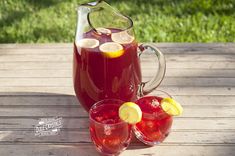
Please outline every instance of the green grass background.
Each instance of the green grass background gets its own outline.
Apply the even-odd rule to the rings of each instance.
[[[108,3],[133,19],[135,28],[135,33],[138,41],[143,42],[154,42],[235,42],[235,0],[107,0]],[[76,11],[77,6],[82,3],[89,2],[89,0],[0,0],[0,43],[28,43],[63,42],[72,42],[74,37],[76,21],[77,18]]]

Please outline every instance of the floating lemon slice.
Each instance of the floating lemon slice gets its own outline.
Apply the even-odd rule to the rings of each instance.
[[[183,109],[181,105],[177,102],[171,98],[164,98],[161,102],[161,106],[164,111],[168,114],[172,116],[178,116],[182,114],[183,113]]]
[[[107,34],[111,34],[111,30],[105,28],[99,27],[100,28],[96,28],[96,31],[99,33]]]
[[[127,44],[131,43],[134,39],[134,37],[130,35],[129,35],[127,31],[123,31],[116,33],[112,33],[111,38],[114,42],[121,44]]]
[[[122,45],[119,44],[114,42],[107,42],[103,44],[99,47],[100,51],[102,51],[104,55],[108,57],[109,58],[116,58],[122,55],[124,52]]]
[[[127,102],[123,103],[119,109],[119,117],[126,122],[128,122],[130,124],[135,124],[141,121],[142,116],[142,112],[139,106],[136,104],[132,102]]]
[[[99,46],[99,41],[96,39],[89,38],[85,38],[83,39],[82,39],[78,41],[77,40],[77,44],[76,42],[77,46],[81,47],[82,48],[94,48],[98,46]]]

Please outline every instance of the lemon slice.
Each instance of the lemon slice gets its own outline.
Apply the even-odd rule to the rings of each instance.
[[[129,35],[127,31],[123,31],[116,33],[112,33],[111,38],[114,42],[121,44],[127,44],[131,43],[134,39],[134,37],[130,35]]]
[[[77,44],[76,42],[77,46],[81,47],[82,48],[94,48],[98,46],[99,46],[99,41],[96,39],[89,38],[85,38],[83,39],[82,39],[78,41],[77,40]]]
[[[142,112],[139,106],[136,104],[132,102],[127,102],[123,103],[119,109],[119,117],[126,122],[128,122],[130,124],[135,124],[141,121],[142,116]]]
[[[111,34],[111,30],[105,28],[99,27],[100,28],[96,28],[96,31],[99,33],[107,34]]]
[[[109,58],[116,58],[122,55],[124,52],[122,45],[119,44],[114,42],[107,42],[103,44],[99,47],[100,51],[102,51],[104,55],[108,57]]]
[[[161,106],[164,111],[168,114],[172,116],[178,116],[182,114],[183,113],[183,109],[181,105],[177,102],[171,98],[164,98],[161,102]]]

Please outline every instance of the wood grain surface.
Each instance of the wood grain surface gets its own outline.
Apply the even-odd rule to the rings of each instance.
[[[88,115],[80,105],[75,96],[73,88],[72,75],[73,44],[0,44],[0,156],[94,156],[98,155],[90,139],[88,128]],[[184,114],[180,117],[176,117],[173,124],[172,131],[168,137],[162,144],[152,147],[145,146],[134,138],[129,148],[120,155],[127,156],[131,155],[142,156],[223,156],[234,155],[235,151],[235,43],[211,43],[207,44],[195,43],[160,43],[155,45],[165,54],[167,65],[167,69],[165,78],[158,89],[168,92],[184,106]],[[63,117],[63,126],[58,135],[41,137],[35,136],[35,127],[38,123],[40,118],[57,117]],[[157,66],[150,54],[142,55],[141,63],[143,79],[147,81],[156,73]]]

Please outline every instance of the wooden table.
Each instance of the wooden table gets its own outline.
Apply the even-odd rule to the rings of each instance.
[[[88,122],[87,113],[79,106],[74,94],[72,83],[72,44],[2,44],[0,47],[0,156],[94,156],[98,155],[90,140],[88,129]],[[184,113],[182,117],[175,117],[172,132],[162,145],[148,148],[134,139],[128,149],[120,155],[125,156],[133,155],[142,156],[230,156],[235,155],[235,44],[231,43],[225,44],[173,44],[163,43],[156,45],[162,50],[166,57],[167,63],[167,68],[166,77],[159,88],[168,92],[174,96],[184,107]],[[63,118],[63,126],[58,134],[53,136],[35,136],[35,128],[39,123],[39,118],[50,118],[58,116]],[[147,80],[154,72],[154,66],[150,63],[151,57],[146,55],[142,60],[143,74]]]

